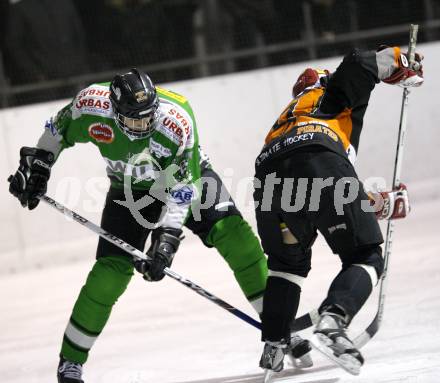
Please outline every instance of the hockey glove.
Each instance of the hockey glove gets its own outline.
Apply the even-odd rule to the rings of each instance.
[[[38,148],[22,147],[20,151],[20,162],[19,167],[15,174],[7,179],[10,183],[9,190],[11,194],[18,198],[22,206],[27,207],[31,210],[35,208],[39,203],[39,197],[43,196],[47,190],[47,183],[50,176],[51,167],[54,162],[54,155],[50,152]]]
[[[165,275],[164,272],[165,267],[170,267],[175,254],[177,252],[181,239],[182,230],[178,229],[160,227],[153,231],[151,245],[146,255],[151,259],[149,261],[137,260],[134,263],[136,270],[142,274],[144,279],[148,281],[159,281],[163,279]]]
[[[410,210],[408,195],[406,186],[404,184],[400,184],[400,185],[390,192],[386,192],[372,193],[369,194],[370,200],[375,207],[375,212],[377,219],[400,219],[406,217]]]
[[[386,83],[403,87],[415,87],[420,86],[424,83],[423,72],[423,67],[421,63],[424,57],[420,53],[415,53],[414,62],[410,65],[408,55],[409,54],[401,52],[399,47],[389,48],[391,47],[381,46],[378,51],[389,51],[389,53],[394,55],[393,71],[391,75],[381,80]]]

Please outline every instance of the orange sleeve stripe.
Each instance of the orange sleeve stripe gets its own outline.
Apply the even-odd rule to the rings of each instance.
[[[394,62],[397,68],[401,67],[400,66],[399,62],[400,58],[401,51],[400,47],[394,47]]]

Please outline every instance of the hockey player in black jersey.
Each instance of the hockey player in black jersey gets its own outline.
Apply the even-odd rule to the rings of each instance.
[[[256,160],[256,179],[254,195],[258,228],[264,250],[268,256],[269,276],[265,293],[262,318],[262,339],[265,344],[260,366],[270,371],[282,371],[285,351],[289,345],[289,319],[296,315],[300,299],[301,287],[311,268],[311,249],[319,230],[333,252],[340,257],[342,268],[331,284],[327,296],[319,308],[320,319],[314,331],[314,339],[340,366],[357,375],[364,360],[347,335],[346,328],[364,304],[383,271],[382,245],[383,241],[377,218],[395,219],[405,217],[409,209],[406,188],[402,185],[392,192],[379,194],[371,198],[365,193],[353,166],[357,151],[365,113],[371,92],[379,81],[407,87],[423,84],[422,55],[415,54],[417,67],[410,67],[406,54],[397,47],[382,47],[377,51],[354,50],[347,55],[334,73],[309,68],[301,74],[293,88],[293,99],[279,117],[267,135],[264,147]]]

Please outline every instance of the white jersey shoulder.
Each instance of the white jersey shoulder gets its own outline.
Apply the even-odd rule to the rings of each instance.
[[[78,93],[73,102],[72,107],[72,118],[76,119],[84,115],[94,115],[102,117],[111,118],[113,117],[113,111],[110,99],[110,94],[109,85],[93,84]]]
[[[179,105],[168,100],[160,98],[159,117],[157,128],[157,130],[179,146],[178,155],[186,149],[191,149],[193,146],[195,141],[193,120],[186,110]]]

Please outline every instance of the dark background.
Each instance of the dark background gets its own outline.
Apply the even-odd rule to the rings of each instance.
[[[176,81],[285,64],[343,54],[352,47],[375,48],[380,44],[406,45],[408,38],[409,23],[420,23],[419,42],[426,42],[440,39],[440,0],[156,0],[0,0],[0,108],[70,97],[91,82],[110,81],[115,73],[124,72],[134,66],[145,69],[156,83]]]

